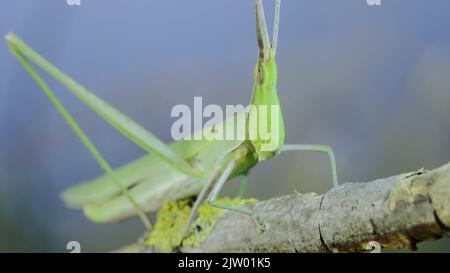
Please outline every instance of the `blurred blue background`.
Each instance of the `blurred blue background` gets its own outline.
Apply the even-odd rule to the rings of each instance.
[[[402,1],[382,0],[383,6],[369,7],[365,0],[293,0],[283,0],[278,58],[279,76],[279,94],[285,116],[287,143],[329,144],[334,148],[338,162],[338,173],[341,181],[367,181],[425,167],[433,168],[450,161],[450,34],[450,2],[446,0],[418,0]],[[204,104],[248,104],[251,94],[253,65],[257,61],[253,1],[209,0],[186,1],[106,0],[82,0],[79,7],[68,6],[64,0],[3,0],[0,9],[0,35],[13,31],[53,63],[145,126],[165,141],[170,142],[171,108],[177,104],[193,105],[193,96],[203,96]],[[101,170],[20,64],[10,53],[5,42],[0,42],[0,251],[38,251],[65,252],[66,242],[73,240],[80,241],[83,251],[107,251],[135,241],[145,230],[137,218],[120,224],[95,224],[88,221],[80,211],[67,209],[59,198],[59,193],[69,186],[101,174]],[[249,195],[261,199],[289,193],[296,189],[300,192],[325,192],[331,185],[327,159],[323,155],[307,154],[287,154],[263,163],[255,168],[250,179]],[[139,148],[115,131],[51,79],[50,86],[55,89],[113,166],[119,166],[144,154]],[[419,245],[419,251],[450,251],[449,239]],[[272,22],[273,1],[265,1],[268,21]],[[230,194],[236,191],[237,184],[228,186]]]

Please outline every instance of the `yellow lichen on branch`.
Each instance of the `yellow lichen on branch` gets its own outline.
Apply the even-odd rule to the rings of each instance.
[[[204,239],[207,238],[225,212],[224,209],[217,208],[205,203],[200,206],[198,210],[198,215],[192,226],[188,237],[183,240],[183,235],[190,211],[193,204],[192,199],[185,199],[176,201],[166,201],[158,213],[156,223],[153,230],[146,241],[146,244],[157,249],[162,252],[172,252],[182,245],[195,247],[199,246]],[[218,203],[226,205],[237,206],[244,204],[256,203],[257,199],[224,198],[217,201]]]

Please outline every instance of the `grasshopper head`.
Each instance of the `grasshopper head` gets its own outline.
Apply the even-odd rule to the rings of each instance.
[[[258,60],[255,67],[254,74],[254,89],[247,122],[247,136],[253,145],[260,161],[271,157],[280,152],[284,144],[285,135],[283,118],[277,92],[277,67],[275,59],[276,51],[279,20],[280,0],[276,1],[274,29],[272,43],[269,42],[267,27],[261,0],[256,0],[256,15],[257,37],[259,52]]]
[[[254,73],[255,81],[251,105],[250,106],[247,124],[248,124],[248,138],[253,145],[258,156],[259,160],[264,160],[278,154],[281,150],[284,144],[285,135],[284,124],[281,108],[278,97],[276,85],[277,81],[277,68],[274,55],[272,50],[270,50],[270,55],[267,61],[261,61],[261,58],[256,64]]]

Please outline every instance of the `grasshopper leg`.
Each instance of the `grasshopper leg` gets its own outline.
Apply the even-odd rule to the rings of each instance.
[[[185,238],[189,235],[190,231],[190,228],[197,214],[198,209],[207,196],[209,190],[219,174],[220,170],[220,168],[216,168],[210,176],[207,182],[197,197],[195,202],[190,212],[185,228],[183,237]]]
[[[216,202],[217,198],[225,183],[228,179],[232,172],[236,164],[236,161],[231,161],[227,166],[216,184],[208,197],[207,201],[210,205],[214,207],[232,211],[244,214],[250,216],[256,225],[260,230],[265,230],[265,226],[257,220],[254,216],[251,211],[245,208],[227,205],[221,204]],[[245,176],[244,181],[248,178]]]
[[[328,155],[331,167],[332,173],[333,185],[334,187],[338,186],[338,181],[336,163],[335,156],[333,151],[330,146],[318,145],[308,145],[292,144],[290,145],[284,145],[282,151],[305,151],[320,152],[325,153]]]
[[[150,219],[138,203],[131,195],[126,187],[121,182],[114,171],[96,147],[84,132],[73,117],[67,110],[60,100],[56,96],[54,93],[39,74],[22,54],[14,45],[9,45],[12,52],[23,65],[28,72],[47,96],[80,139],[102,168],[110,177],[113,182],[129,200],[136,210],[141,219],[148,230],[152,229],[153,225]]]
[[[31,48],[16,35],[13,32],[5,36],[9,46],[16,52],[20,52],[22,59],[26,57],[42,69],[59,82],[93,110],[106,121],[116,129],[139,146],[146,151],[159,158],[171,166],[176,170],[194,177],[204,178],[203,172],[196,170],[183,158],[158,138],[139,124],[126,115],[122,113],[110,104],[100,98],[53,65]]]
[[[201,204],[205,199],[213,183],[217,180],[216,184],[210,193],[207,199],[208,204],[214,207],[233,211],[247,215],[249,215],[258,227],[263,230],[265,229],[263,224],[259,223],[257,220],[248,209],[242,208],[221,204],[216,202],[216,200],[225,183],[230,176],[237,162],[233,161],[229,162],[225,169],[218,179],[217,178],[220,173],[221,168],[217,168],[210,177],[197,198],[191,210],[186,226],[185,225],[184,238],[185,238],[189,235],[191,226],[197,214],[198,209]],[[242,179],[239,191],[239,197],[242,197],[245,193],[247,185],[248,180],[248,176],[246,173]]]
[[[240,183],[239,190],[237,197],[239,198],[243,198],[245,196],[248,186],[248,173],[242,175]]]

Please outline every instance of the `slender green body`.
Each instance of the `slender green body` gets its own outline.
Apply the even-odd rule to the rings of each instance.
[[[244,140],[180,140],[167,146],[149,132],[65,74],[28,46],[18,37],[13,34],[7,35],[7,40],[14,54],[25,66],[82,140],[106,172],[106,174],[73,187],[63,193],[62,197],[68,206],[83,209],[87,217],[96,222],[113,222],[129,218],[139,213],[155,211],[160,208],[165,200],[174,200],[199,195],[204,187],[209,188],[208,181],[212,181],[220,176],[232,161],[234,166],[225,179],[228,180],[240,175],[245,175],[259,161],[272,157],[281,151],[284,143],[284,125],[276,87],[277,83],[277,68],[275,58],[275,48],[269,46],[265,20],[261,2],[256,0],[258,39],[260,46],[260,53],[254,71],[254,86],[249,111],[237,115],[243,115],[246,122]],[[113,171],[54,94],[26,60],[31,59],[88,105],[115,128],[151,154],[129,163]],[[214,126],[222,126],[225,131],[235,126],[236,119],[243,118],[234,116]],[[213,135],[211,126],[193,134]],[[279,111],[271,114],[272,107],[276,107]],[[262,137],[261,131],[269,133]],[[264,106],[267,112],[261,111]],[[189,139],[199,139],[193,136]],[[276,127],[270,125],[277,123]],[[272,143],[271,147],[266,145]]]
[[[246,133],[246,140],[181,140],[168,145],[175,154],[189,163],[200,175],[194,176],[191,171],[183,172],[184,168],[176,168],[154,155],[148,155],[127,164],[115,170],[115,174],[119,180],[145,212],[155,211],[168,199],[179,199],[198,194],[206,182],[205,178],[209,177],[217,166],[226,157],[236,160],[236,167],[229,179],[244,174],[260,160],[273,156],[281,149],[284,139],[284,125],[279,132],[275,133],[282,136],[275,150],[269,152],[261,151],[261,143],[266,142],[260,139],[248,140],[250,134]],[[112,183],[110,175],[106,174],[100,177],[73,187],[63,193],[62,196],[68,207],[83,208],[87,217],[96,222],[112,222],[122,220],[136,215],[137,212],[126,196],[120,194],[121,189]],[[267,61],[260,58],[255,66],[254,81],[255,81],[251,104],[256,106],[263,105],[279,105],[276,88],[277,74],[274,53]],[[39,59],[41,64],[45,61],[50,75],[64,83],[68,80],[60,80],[67,78],[70,83],[75,81],[61,72],[28,46],[15,35],[10,34],[7,39],[14,47],[19,48],[28,58]],[[89,93],[80,95],[89,106],[95,104],[88,99],[95,95]],[[233,126],[236,119],[232,118],[224,121],[225,128]],[[95,97],[97,105],[107,105],[110,112],[112,106],[108,105],[99,98]],[[103,116],[107,116],[106,112],[92,107]],[[74,90],[89,92],[83,87],[77,83],[80,88]],[[245,112],[240,114],[250,116],[254,114],[251,110],[249,115]],[[204,128],[204,133],[212,128]],[[281,112],[279,118],[282,124]]]
[[[273,157],[282,151],[306,150],[327,153],[330,159],[333,175],[333,183],[337,185],[337,178],[333,152],[328,146],[310,145],[284,145],[285,135],[283,118],[277,92],[277,67],[275,58],[277,42],[280,0],[276,0],[274,31],[272,43],[270,44],[261,0],[255,0],[257,31],[257,39],[259,47],[259,55],[254,71],[254,87],[249,110],[215,125],[194,133],[211,136],[215,134],[217,126],[223,126],[225,132],[235,127],[235,121],[242,118],[246,121],[245,132],[245,139],[237,140],[222,140],[218,137],[207,140],[181,140],[167,145],[144,128],[65,74],[32,49],[13,33],[7,35],[6,39],[12,52],[24,66],[82,141],[106,173],[99,177],[72,187],[63,193],[62,197],[68,206],[83,209],[87,217],[96,222],[115,222],[139,215],[149,230],[152,225],[146,214],[160,208],[165,200],[176,200],[192,196],[198,196],[191,212],[187,226],[187,232],[200,203],[204,201],[209,192],[208,203],[216,207],[232,210],[250,215],[247,210],[216,203],[215,201],[225,182],[241,174],[246,177],[250,169],[260,161]],[[30,60],[59,82],[95,111],[101,117],[119,131],[150,154],[131,162],[114,171],[67,110],[28,60]],[[190,139],[200,139],[194,136]]]
[[[145,212],[158,210],[166,199],[175,200],[191,196],[197,196],[206,183],[205,179],[193,177],[174,169],[154,156],[148,155],[127,164],[116,170],[116,174]],[[195,168],[202,171],[206,177],[211,176],[214,169],[223,161],[234,159],[238,163],[229,179],[247,173],[259,160],[263,160],[278,153],[284,142],[284,125],[278,133],[281,137],[276,150],[268,152],[260,151],[262,140],[248,140],[249,133],[246,140],[183,140],[172,143],[168,146],[182,158],[193,164]],[[98,178],[78,185],[63,193],[63,198],[70,207],[83,207],[86,215],[92,220],[98,222],[108,222],[122,220],[135,215],[136,211],[124,195],[119,195],[120,190],[112,184],[109,176],[105,174]],[[277,74],[275,60],[273,54],[266,64],[258,60],[254,74],[255,82],[252,99],[252,105],[279,105],[276,87]],[[228,118],[224,123],[225,131],[232,126],[237,118]],[[203,133],[204,134],[212,128],[204,128]],[[244,112],[240,115],[252,115]],[[283,124],[281,114],[280,116],[281,124]],[[259,74],[264,71],[264,75]]]

